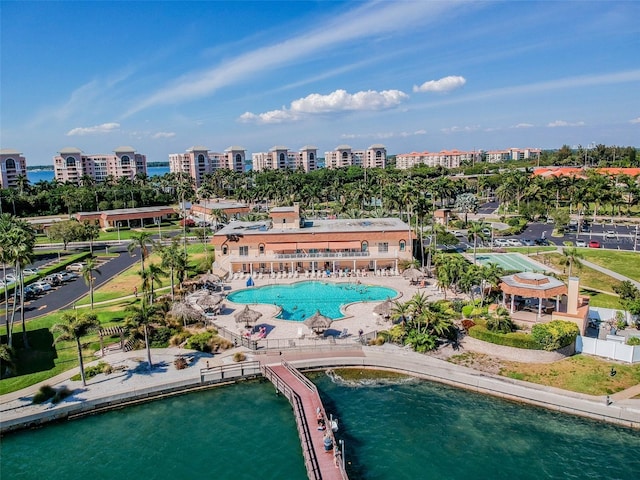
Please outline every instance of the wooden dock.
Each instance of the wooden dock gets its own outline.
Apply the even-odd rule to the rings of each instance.
[[[262,365],[263,376],[273,383],[277,391],[281,393],[288,399],[292,406],[301,443],[308,476],[310,480],[348,480],[340,447],[331,429],[329,418],[326,413],[315,385],[297,370],[285,362],[275,365]],[[318,407],[326,420],[327,429],[323,431],[317,430],[317,411]],[[334,448],[327,452],[324,446],[324,437],[326,433],[331,437]]]

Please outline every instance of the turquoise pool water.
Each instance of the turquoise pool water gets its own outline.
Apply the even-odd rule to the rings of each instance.
[[[260,287],[252,287],[232,293],[227,297],[230,301],[242,304],[271,304],[279,306],[283,309],[277,318],[295,321],[302,321],[319,311],[323,315],[335,320],[344,317],[340,307],[350,303],[368,301],[382,301],[388,298],[394,298],[399,294],[391,288],[353,283],[332,283],[316,281],[309,281],[285,285],[272,285]]]

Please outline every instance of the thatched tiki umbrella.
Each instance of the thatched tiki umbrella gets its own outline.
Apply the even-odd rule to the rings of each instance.
[[[247,304],[243,310],[235,314],[236,323],[244,323],[246,327],[250,327],[254,326],[256,322],[262,315],[260,312],[250,309]]]
[[[223,296],[216,294],[207,294],[202,296],[196,300],[196,304],[206,311],[209,310],[215,310],[223,300]]]
[[[391,315],[394,305],[391,299],[387,297],[387,300],[380,304],[375,307],[373,311],[377,314],[385,318],[389,318]]]
[[[424,277],[424,273],[419,270],[413,267],[403,270],[402,274],[403,278],[415,281],[423,277]]]
[[[203,314],[192,307],[192,306],[187,303],[183,302],[175,302],[172,306],[169,313],[175,318],[181,320],[185,326],[189,323],[197,322],[203,319]]]
[[[200,283],[217,283],[221,281],[221,277],[215,274],[210,273],[202,275],[199,279],[198,279]]]
[[[319,334],[323,333],[327,329],[328,329],[333,320],[321,314],[318,309],[315,314],[305,320],[303,323],[313,331],[314,333]]]

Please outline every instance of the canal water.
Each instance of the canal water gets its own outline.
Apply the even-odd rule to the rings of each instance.
[[[314,374],[313,381],[317,384],[328,412],[338,414],[340,427],[338,438],[344,439],[345,453],[350,479],[453,479],[579,479],[636,480],[640,471],[640,435],[636,431],[543,410],[415,379],[405,381],[348,383],[323,374]],[[2,439],[0,477],[15,479],[155,479],[306,479],[306,474],[292,412],[285,398],[274,394],[273,386],[265,382],[253,382],[218,388],[119,410],[83,419],[10,435]]]

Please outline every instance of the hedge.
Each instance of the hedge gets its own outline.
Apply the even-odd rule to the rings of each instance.
[[[484,325],[475,325],[469,329],[469,335],[473,338],[495,344],[524,349],[537,350],[543,349],[542,347],[531,335],[517,332],[504,334],[491,332]]]
[[[547,323],[533,325],[531,335],[541,346],[545,350],[552,351],[570,345],[576,338],[579,334],[578,326],[572,322],[557,320]]]

